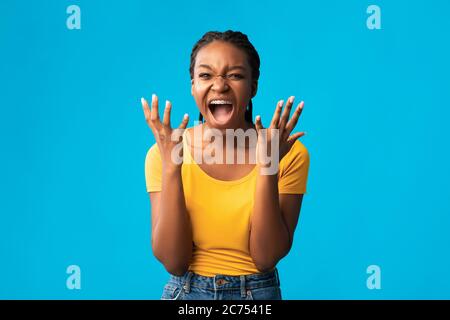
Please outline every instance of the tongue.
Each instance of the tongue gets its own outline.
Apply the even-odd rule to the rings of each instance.
[[[226,121],[229,117],[230,114],[232,110],[232,106],[228,104],[224,104],[222,105],[215,105],[214,109],[213,110],[213,114],[214,118],[218,121]]]

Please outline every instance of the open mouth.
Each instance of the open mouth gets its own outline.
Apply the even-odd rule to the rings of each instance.
[[[214,119],[217,123],[222,124],[226,123],[231,117],[233,112],[233,105],[232,101],[228,100],[221,100],[215,99],[217,100],[212,100],[210,101],[208,106],[211,113]]]

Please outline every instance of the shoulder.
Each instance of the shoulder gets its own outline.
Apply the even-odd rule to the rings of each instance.
[[[279,167],[280,175],[282,176],[290,172],[299,170],[303,169],[308,171],[309,163],[309,154],[308,150],[303,143],[297,140],[293,145],[290,150],[283,158],[280,162]]]
[[[295,154],[307,154],[308,152],[307,148],[306,147],[301,141],[297,139],[291,149],[290,152],[293,152]]]
[[[145,159],[146,164],[150,164],[155,161],[161,161],[161,157],[159,149],[156,143],[154,143],[149,149],[147,152],[146,157],[146,161]]]
[[[283,163],[288,164],[293,161],[300,158],[306,159],[309,158],[309,154],[308,150],[304,144],[299,140],[296,140],[290,150],[281,161],[280,163],[285,162]]]
[[[158,154],[160,153],[159,151],[159,147],[158,149],[157,143],[154,143],[149,149],[147,152],[147,156],[150,155]]]

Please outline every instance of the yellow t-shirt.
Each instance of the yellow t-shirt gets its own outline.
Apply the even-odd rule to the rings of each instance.
[[[249,250],[250,221],[253,210],[257,171],[256,167],[247,175],[239,180],[229,181],[218,180],[206,174],[194,160],[188,145],[184,141],[183,146],[183,162],[181,172],[186,205],[191,220],[193,231],[193,254],[189,269],[198,274],[211,277],[218,274],[229,275],[245,275],[259,272],[253,262]],[[306,194],[306,188],[309,165],[309,155],[307,149],[298,139],[279,164],[279,179],[278,186],[280,194]],[[145,161],[145,172],[147,192],[161,192],[162,170],[161,156],[156,142],[148,151]]]

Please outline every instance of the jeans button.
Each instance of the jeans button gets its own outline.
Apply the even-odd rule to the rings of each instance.
[[[220,286],[224,284],[225,282],[225,280],[223,279],[219,279],[216,281],[216,285]]]

